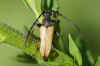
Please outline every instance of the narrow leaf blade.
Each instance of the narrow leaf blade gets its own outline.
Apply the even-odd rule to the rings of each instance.
[[[79,49],[76,45],[74,41],[71,36],[71,34],[69,34],[69,51],[70,53],[74,58],[80,66],[82,66],[82,57]]]

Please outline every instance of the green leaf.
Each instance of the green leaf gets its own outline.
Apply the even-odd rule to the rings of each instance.
[[[28,7],[32,9],[36,16],[36,19],[41,13],[41,0],[24,0],[24,2]]]
[[[4,41],[6,37],[1,34],[0,35],[0,42],[3,42]]]
[[[59,0],[42,0],[41,3],[41,9],[42,11],[47,10],[55,10],[55,12],[58,8],[58,4]]]
[[[87,50],[86,52],[88,60],[89,61],[92,66],[95,62],[90,50]]]
[[[48,62],[44,62],[41,56],[40,57],[40,53],[39,49],[36,48],[36,43],[34,42],[28,42],[28,45],[30,45],[26,48],[24,48],[24,43],[25,37],[23,33],[19,32],[16,30],[5,24],[0,24],[0,33],[1,37],[0,35],[0,41],[2,37],[5,37],[2,42],[4,44],[5,43],[6,44],[20,49],[24,51],[23,52],[31,56],[36,59],[36,60],[38,63],[39,64],[44,64],[50,66],[73,66],[73,59],[69,56],[66,54],[65,54],[62,52],[54,48],[52,49],[55,53],[56,51],[56,56],[51,55],[53,54],[51,51],[50,56],[48,59]],[[75,63],[74,66],[77,66]]]
[[[76,44],[74,40],[72,38],[70,33],[69,35],[69,51],[70,53],[74,58],[80,66],[82,66],[82,57],[79,49]]]
[[[56,0],[24,0],[24,2],[26,5],[27,7],[28,5],[28,8],[32,9],[32,10],[35,14],[35,18],[39,18],[37,17],[41,15],[40,14],[43,12],[41,11],[47,10],[51,10],[51,9],[56,11],[58,8],[58,2],[60,1]],[[40,24],[42,22],[42,18],[40,18],[39,20]]]
[[[80,51],[82,56],[83,66],[93,66],[95,62],[95,61],[90,50],[85,47],[85,41],[83,39],[82,35],[81,35],[77,36],[77,38],[75,39],[75,43],[76,43],[78,48],[79,48]]]
[[[55,11],[59,8],[59,0],[52,0],[54,1],[53,4],[52,10],[56,10]]]
[[[100,55],[97,59],[95,66],[100,66]]]
[[[40,15],[42,11],[47,10],[51,10],[51,9],[56,11],[59,7],[59,0],[24,0],[24,2],[26,5],[27,6],[32,9],[35,14],[36,14],[36,18]]]

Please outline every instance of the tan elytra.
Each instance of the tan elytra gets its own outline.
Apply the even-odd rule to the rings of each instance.
[[[54,31],[54,27],[52,26],[47,27],[43,26],[41,26],[40,29],[40,41],[41,39],[40,52],[42,57],[48,57],[50,52],[53,38]]]

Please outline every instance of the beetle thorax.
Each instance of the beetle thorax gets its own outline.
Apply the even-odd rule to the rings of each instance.
[[[42,24],[47,27],[52,25],[52,22],[51,17],[52,13],[49,11],[44,11],[46,12],[42,15],[44,16],[43,23]]]

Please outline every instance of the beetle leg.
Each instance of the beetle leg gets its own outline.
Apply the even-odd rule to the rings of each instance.
[[[25,33],[29,30],[27,26],[25,24],[24,27],[24,33],[27,34]]]
[[[39,19],[44,13],[45,12],[41,13],[40,15],[35,21],[32,25],[29,31],[28,32],[28,33],[24,42],[24,46],[26,47],[27,40],[29,40],[33,33],[33,28],[37,23]]]
[[[58,19],[58,10],[56,10],[56,22],[60,21]]]
[[[53,56],[56,56],[58,54],[55,52],[53,52]]]
[[[80,29],[78,25],[70,19],[69,18],[65,16],[60,13],[57,14],[65,19],[63,20],[65,20],[73,25],[74,25],[74,26],[80,34]]]
[[[59,20],[55,18],[54,19],[53,17],[52,22],[56,23],[54,22],[59,22]]]
[[[36,47],[38,51],[39,48],[39,43],[40,39],[37,39],[36,42]]]
[[[33,30],[30,31],[32,32],[28,32],[28,36],[27,34],[26,38],[24,42],[24,46],[26,47],[27,39],[28,41],[31,37],[33,33]]]
[[[57,37],[59,36],[59,32],[56,31],[54,32]]]
[[[73,25],[74,25],[74,26],[80,34],[80,29],[77,24],[67,17],[65,16],[61,13],[60,13],[57,11],[52,10],[52,13],[55,14],[56,12],[56,17],[57,19],[59,15],[60,16],[64,18],[64,20],[65,20]]]

